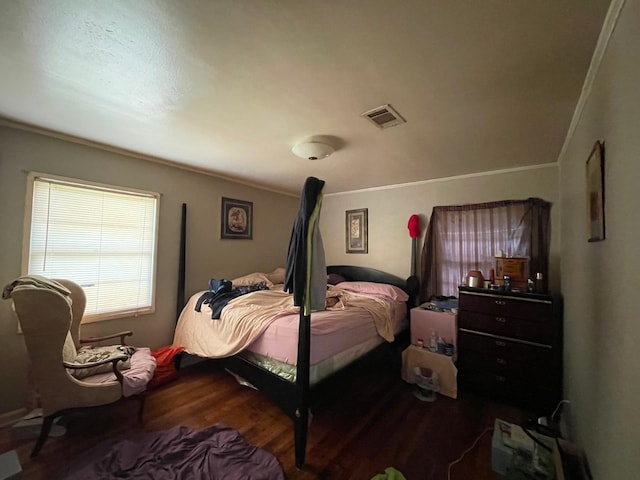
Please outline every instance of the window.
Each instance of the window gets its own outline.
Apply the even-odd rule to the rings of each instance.
[[[28,233],[23,258],[23,272],[51,277],[71,279],[82,287],[87,297],[84,321],[88,322],[153,312],[155,305],[155,270],[159,195],[155,193],[132,191],[110,186],[82,183],[78,181],[33,173],[29,175],[26,228]]]
[[[532,198],[525,200],[510,200],[478,204],[434,207],[425,240],[422,258],[422,272],[421,299],[426,300],[435,295],[456,296],[458,286],[469,270],[480,270],[487,276],[490,269],[495,267],[495,257],[501,250],[505,256],[524,257],[529,258],[530,271],[541,272],[547,279],[548,258],[550,234],[549,224],[551,204],[541,199]]]

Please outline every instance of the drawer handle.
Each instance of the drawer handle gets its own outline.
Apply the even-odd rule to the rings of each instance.
[[[507,381],[506,377],[502,376],[497,376],[495,377],[496,381],[501,382],[505,382]]]
[[[506,305],[506,301],[500,300],[495,300],[495,304],[500,305]]]
[[[502,317],[495,317],[495,320],[500,323],[506,323],[506,318]]]
[[[506,347],[506,342],[497,340],[496,342],[495,340],[495,345],[498,346],[502,347]]]
[[[496,364],[497,363],[501,365],[507,365],[507,360],[501,358],[497,358],[496,360]]]

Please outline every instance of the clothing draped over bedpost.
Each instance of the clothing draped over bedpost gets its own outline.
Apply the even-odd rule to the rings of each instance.
[[[299,325],[296,388],[296,408],[294,413],[295,459],[296,466],[300,469],[304,465],[309,416],[310,320],[311,310],[324,310],[326,303],[326,291],[327,281],[326,264],[322,240],[319,229],[319,222],[323,191],[325,182],[314,177],[307,177],[301,195],[298,212],[294,223],[288,250],[284,287],[286,292],[293,293],[294,305],[301,307]]]
[[[325,308],[327,276],[324,250],[319,227],[320,212],[322,203],[323,190],[325,182],[314,177],[307,177],[301,195],[298,212],[294,223],[288,250],[285,279],[285,291],[294,294],[294,305],[303,307],[305,316],[313,310],[321,310]]]

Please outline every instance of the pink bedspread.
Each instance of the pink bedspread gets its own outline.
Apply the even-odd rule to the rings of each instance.
[[[264,290],[237,297],[223,309],[220,320],[212,320],[210,308],[203,304],[201,312],[196,312],[194,307],[202,292],[193,295],[183,310],[176,328],[173,345],[183,346],[188,353],[211,358],[220,358],[238,353],[245,348],[290,363],[295,363],[296,357],[291,355],[297,352],[297,341],[299,317],[299,309],[293,306],[292,296],[279,290]],[[315,339],[320,337],[331,338],[327,343],[332,354],[376,336],[389,341],[393,341],[398,319],[406,316],[405,302],[392,302],[382,297],[360,295],[333,288],[328,291],[328,297],[340,296],[341,302],[327,310],[311,312],[311,358],[312,364],[327,357]],[[280,339],[265,345],[262,339]],[[275,343],[282,346],[281,351],[273,348]],[[268,350],[261,348],[262,343]],[[339,349],[331,348],[337,345]]]
[[[337,310],[311,313],[311,324],[310,364],[314,365],[350,348],[376,338],[380,344],[386,340],[379,336],[368,312],[364,309],[352,308],[347,313]],[[276,320],[246,349],[258,354],[293,365],[297,364],[297,351],[299,320],[299,315],[285,315]],[[396,333],[406,326],[406,303],[402,302],[392,303],[391,323],[393,331]]]
[[[184,308],[178,321],[174,335],[173,346],[183,346],[187,352],[210,358],[220,358],[236,354],[243,350],[265,331],[268,326],[280,316],[299,311],[298,307],[293,306],[293,296],[282,291],[272,290],[260,290],[241,296],[230,301],[223,309],[219,319],[211,319],[211,310],[208,305],[202,305],[200,312],[195,311],[195,305],[203,292],[193,295]]]

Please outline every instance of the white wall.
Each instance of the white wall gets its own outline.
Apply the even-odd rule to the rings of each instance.
[[[423,182],[390,188],[324,196],[321,218],[321,229],[328,264],[345,264],[369,266],[393,273],[405,279],[411,272],[411,242],[407,224],[411,214],[418,214],[421,219],[421,234],[417,254],[419,258],[430,215],[434,206],[452,205],[534,197],[539,197],[552,203],[551,216],[550,289],[559,289],[559,247],[558,168],[555,164],[532,168],[489,173],[480,175],[456,177],[442,180]],[[345,254],[345,210],[368,208],[369,254]]]
[[[640,47],[640,1],[626,1],[595,76],[583,110],[560,165],[562,237],[561,253],[562,281],[565,304],[565,395],[571,402],[571,419],[575,438],[585,449],[595,479],[636,479],[640,471],[640,365],[640,323],[635,302],[640,279],[640,258],[637,251],[640,234],[638,191],[640,183],[640,63],[637,58]],[[596,140],[605,141],[605,203],[606,241],[587,244],[585,163]],[[615,1],[612,8],[624,2]]]
[[[160,210],[156,298],[156,312],[150,315],[93,323],[82,328],[85,335],[98,335],[128,329],[135,331],[132,343],[156,348],[171,343],[176,319],[177,285],[181,207],[186,202],[188,215],[186,286],[187,295],[207,288],[209,277],[231,278],[255,271],[270,271],[285,264],[291,229],[298,205],[298,199],[157,163],[121,155],[20,130],[0,126],[0,283],[2,287],[20,274],[26,185],[28,171],[48,173],[161,193]],[[0,301],[0,413],[23,407],[26,399],[27,385],[27,357],[22,336],[17,334],[17,322],[9,301]],[[221,196],[254,202],[253,240],[220,240]]]

